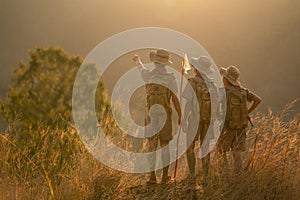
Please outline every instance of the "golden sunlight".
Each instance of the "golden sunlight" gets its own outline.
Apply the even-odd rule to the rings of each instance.
[[[192,11],[194,12],[196,8],[200,6],[203,1],[197,0],[162,0],[164,1],[158,0],[155,0],[151,1],[144,1],[145,6],[154,11],[156,16],[163,20],[168,21],[173,21],[186,14]]]

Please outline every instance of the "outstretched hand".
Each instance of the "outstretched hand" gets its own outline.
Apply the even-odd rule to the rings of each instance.
[[[140,59],[139,55],[135,54],[133,58],[133,61],[137,63],[141,63],[141,59]]]

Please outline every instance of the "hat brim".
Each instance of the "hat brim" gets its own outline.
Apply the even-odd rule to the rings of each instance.
[[[214,70],[211,66],[209,67],[204,67],[199,64],[198,59],[199,58],[192,57],[190,60],[190,64],[194,66],[197,70],[199,70],[200,73],[203,73],[207,75],[211,75],[214,71]]]
[[[152,62],[162,64],[169,65],[173,64],[173,62],[169,60],[166,62],[160,61],[162,60],[153,59]]]
[[[220,74],[228,80],[232,85],[237,86],[241,86],[241,82],[240,84],[239,80],[236,80],[232,79],[229,75],[228,77],[227,69],[225,68],[221,68],[220,70]]]

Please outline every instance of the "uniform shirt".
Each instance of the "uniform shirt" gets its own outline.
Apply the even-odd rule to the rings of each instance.
[[[243,89],[247,91],[247,100],[248,102],[252,102],[255,98],[259,98],[258,95],[257,95],[249,90],[249,89],[242,87]],[[230,85],[225,87],[227,89],[233,88],[234,89],[238,87],[239,86],[234,86]]]
[[[211,78],[202,75],[202,77],[197,75],[192,79],[196,79],[198,81],[197,82],[205,84],[208,87],[213,87],[207,89],[211,91],[210,92],[211,106],[214,106],[211,111],[211,116],[214,120],[216,118],[219,111],[220,110],[219,105],[219,98],[217,92],[217,87]],[[202,102],[198,102],[197,95],[199,95],[200,94],[196,94],[193,88],[193,84],[191,79],[189,79],[189,84],[186,85],[182,94],[183,99],[184,98],[191,103],[192,103],[188,109],[188,112],[186,117],[191,116],[189,117],[195,118],[199,111],[198,112],[198,108],[195,108],[193,103],[195,100],[194,98],[196,98],[196,101],[200,104]],[[199,105],[200,107],[199,108],[202,106],[200,105]],[[204,112],[206,111],[201,111]]]
[[[152,70],[149,70],[145,68],[141,68],[140,71],[141,71],[141,75],[143,79],[146,82],[144,83],[148,83],[150,79],[153,74],[154,73],[165,74],[167,75],[168,73],[166,69],[167,68],[161,67],[156,67]],[[175,77],[172,73],[173,78],[174,77],[172,81],[169,86],[169,88],[172,92],[176,94],[178,91],[177,85],[176,82]]]
[[[259,98],[258,95],[257,95],[249,90],[250,89],[246,89],[247,91],[247,100],[248,102],[252,102],[255,98]]]
[[[163,141],[168,141],[172,140],[173,137],[172,132],[172,121],[171,112],[167,112],[167,118],[165,123],[160,131],[158,132],[159,126],[160,128],[162,126],[161,122],[164,122],[160,115],[156,115],[156,116],[152,118],[153,122],[147,130],[146,128],[146,135],[153,135],[153,133],[158,133],[158,138]],[[151,76],[156,73],[162,75],[164,74],[169,76],[170,75],[164,67],[156,67],[152,70],[149,70],[144,67],[140,67],[139,69],[141,73],[141,75],[143,79],[146,84],[151,80]],[[177,90],[177,85],[175,79],[175,77],[172,73],[173,78],[168,85],[168,89],[172,91],[173,93],[177,93],[178,89]],[[147,116],[145,120],[145,124],[149,124],[149,116]]]
[[[189,80],[189,84],[186,85],[183,91],[182,96],[184,98],[187,100],[192,100],[194,95],[193,93],[194,93],[192,86],[192,85]],[[203,81],[205,84],[205,80],[200,77],[198,77],[199,79],[199,81]],[[211,82],[213,81],[213,80],[207,77],[207,80]],[[217,87],[214,83],[214,89],[218,88]]]

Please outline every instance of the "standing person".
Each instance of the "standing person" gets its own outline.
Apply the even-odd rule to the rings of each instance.
[[[147,126],[151,122],[149,129],[145,130],[149,138],[149,152],[153,152],[157,149],[159,140],[162,151],[162,161],[164,166],[161,182],[166,183],[171,179],[168,175],[170,156],[169,148],[167,146],[172,138],[172,114],[171,101],[173,103],[178,115],[178,124],[180,124],[181,118],[181,111],[179,102],[175,94],[177,91],[177,87],[175,77],[172,73],[168,73],[166,67],[167,65],[171,64],[169,52],[163,49],[158,49],[158,50],[150,52],[150,59],[154,64],[154,69],[150,71],[145,68],[137,55],[133,58],[135,62],[139,63],[139,69],[146,84],[147,110],[147,114],[145,122]],[[149,157],[150,175],[148,183],[156,183],[157,181],[155,172],[156,160],[155,154]],[[165,124],[162,124],[164,120],[166,116]],[[157,104],[163,107],[156,107]],[[149,120],[151,115],[151,121]]]
[[[204,149],[207,151],[209,147],[209,139],[203,144],[205,136],[208,134],[209,126],[213,124],[216,119],[216,114],[215,110],[217,110],[218,104],[216,101],[217,97],[217,88],[212,79],[208,77],[215,71],[211,67],[211,63],[210,59],[206,56],[202,56],[198,58],[191,58],[190,64],[194,70],[195,76],[187,80],[191,86],[187,85],[183,92],[183,96],[186,100],[186,104],[184,113],[183,128],[184,132],[186,132],[187,144],[191,144],[188,148],[186,153],[187,157],[187,161],[189,169],[189,177],[195,180],[195,167],[196,163],[195,148],[195,144],[200,138],[200,146],[204,145]],[[203,177],[203,182],[205,186],[207,182],[207,178],[209,171],[210,155],[209,153],[204,157],[202,159],[202,166],[204,174]],[[195,138],[191,131],[195,131],[195,126],[197,131]],[[199,123],[195,120],[199,116]],[[210,136],[212,136],[215,134],[211,131]],[[193,96],[193,91],[197,95]],[[198,104],[199,109],[195,109]],[[215,109],[211,109],[213,105]],[[212,114],[212,110],[215,112]],[[213,128],[209,130],[213,130]]]
[[[239,81],[240,72],[238,68],[232,65],[228,67],[220,69],[224,86],[226,91],[227,107],[226,116],[224,126],[218,141],[217,146],[219,151],[223,157],[225,163],[227,165],[226,152],[232,151],[234,160],[234,168],[237,173],[241,172],[242,166],[242,162],[241,153],[245,150],[246,146],[246,129],[248,126],[248,116],[252,111],[256,109],[261,102],[261,98],[247,89],[243,87]],[[247,102],[253,103],[248,109],[247,105]]]

